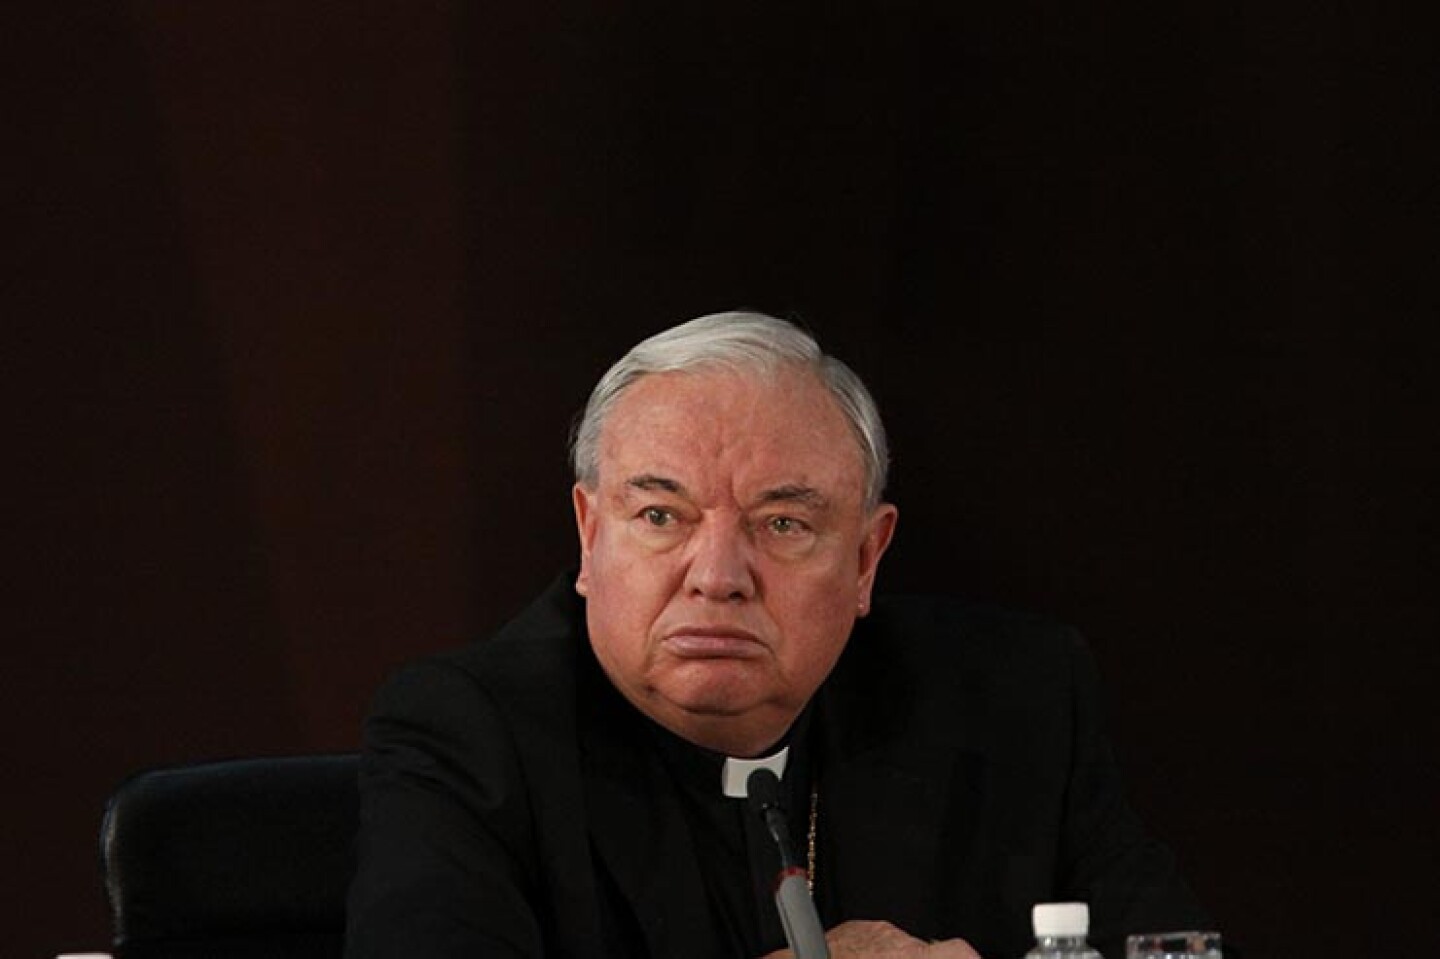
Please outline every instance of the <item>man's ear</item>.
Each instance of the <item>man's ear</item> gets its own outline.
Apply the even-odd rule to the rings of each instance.
[[[575,583],[575,590],[581,595],[587,595],[591,553],[598,519],[598,514],[595,491],[587,491],[579,482],[572,487],[572,499],[580,548],[580,570]]]
[[[871,514],[867,520],[860,547],[857,607],[860,615],[866,614],[870,608],[874,584],[879,562],[892,540],[898,519],[898,510],[893,504],[881,503]]]

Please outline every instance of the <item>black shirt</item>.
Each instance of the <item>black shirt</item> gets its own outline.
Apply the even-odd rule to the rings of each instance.
[[[775,884],[781,865],[778,850],[759,815],[752,811],[745,799],[728,797],[722,792],[723,755],[695,746],[657,725],[649,723],[658,752],[677,789],[716,928],[726,936],[726,951],[739,959],[752,959],[787,946],[774,899]],[[781,785],[781,802],[790,830],[792,847],[804,861],[809,839],[811,782],[810,712],[807,708],[784,739],[767,751],[768,756],[788,745],[790,752]]]

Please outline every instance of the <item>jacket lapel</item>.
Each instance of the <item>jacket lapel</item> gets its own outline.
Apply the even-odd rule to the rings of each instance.
[[[848,919],[887,919],[922,939],[937,935],[957,917],[938,915],[941,902],[955,902],[949,892],[966,879],[960,873],[978,839],[983,762],[966,744],[979,718],[972,714],[972,701],[958,689],[947,718],[915,715],[917,674],[894,649],[878,645],[859,628],[819,698],[821,727],[817,842],[823,858],[819,866],[818,897],[828,923]],[[937,738],[928,729],[935,722],[959,723],[961,730]]]
[[[607,870],[653,957],[720,957],[721,939],[712,924],[705,887],[697,862],[693,843],[674,785],[658,756],[645,745],[650,738],[641,724],[644,720],[616,695],[602,676],[587,689],[587,706],[582,715],[582,767],[591,840],[601,867]]]

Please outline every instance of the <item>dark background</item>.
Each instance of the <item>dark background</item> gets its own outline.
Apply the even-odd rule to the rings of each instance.
[[[881,578],[886,588],[938,590],[1036,608],[1079,624],[1096,646],[1136,806],[1176,848],[1223,931],[1258,957],[1400,955],[1431,942],[1437,831],[1436,387],[1437,115],[1433,36],[1390,5],[1010,4],[567,3],[527,12],[525,4],[116,2],[10,5],[4,35],[5,392],[7,612],[2,704],[6,955],[41,956],[108,942],[95,838],[108,791],[145,765],[245,755],[353,749],[370,692],[399,661],[486,632],[573,559],[564,440],[570,418],[603,368],[639,337],[699,313],[745,305],[802,319],[871,382],[892,428],[901,530]]]

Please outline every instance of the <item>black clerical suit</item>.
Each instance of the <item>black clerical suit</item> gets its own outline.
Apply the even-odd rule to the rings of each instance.
[[[600,671],[585,636],[583,603],[565,578],[493,638],[410,666],[383,688],[366,725],[358,873],[349,898],[348,959],[416,959],[514,957],[652,957],[656,959],[739,959],[732,920],[712,888],[728,875],[705,824],[654,725],[622,699]],[[847,919],[885,919],[924,939],[964,937],[988,959],[1022,955],[1033,943],[1029,921],[1034,902],[1080,900],[1091,904],[1093,940],[1114,957],[1126,932],[1201,926],[1206,922],[1164,848],[1149,839],[1126,804],[1100,725],[1092,660],[1074,633],[1040,619],[942,600],[881,599],[855,629],[844,654],[808,710],[791,797],[793,830],[808,833],[804,795],[815,786],[816,901],[827,928]]]

